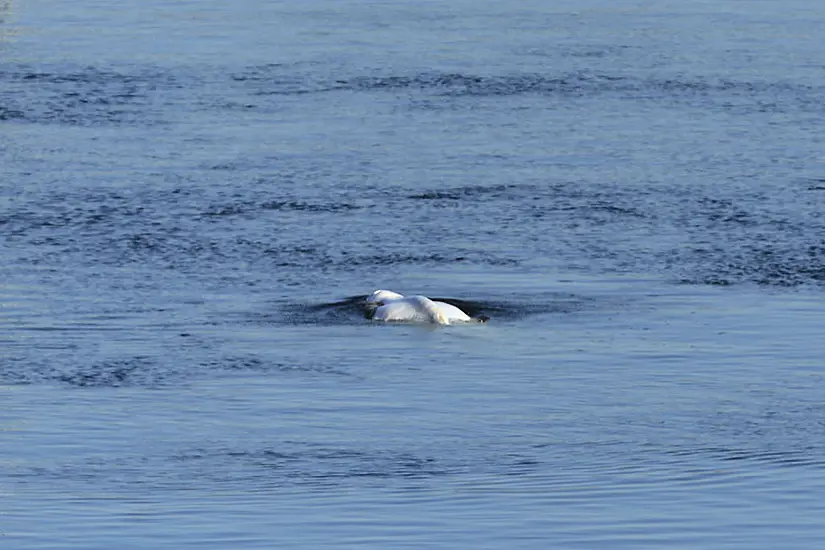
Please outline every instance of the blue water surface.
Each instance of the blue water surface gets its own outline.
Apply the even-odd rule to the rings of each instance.
[[[4,549],[282,548],[629,548],[811,549],[825,541],[825,342],[825,245],[824,68],[825,5],[800,0],[689,2],[367,2],[316,0],[304,2],[27,2],[0,0],[0,539]],[[354,298],[379,289],[467,300],[491,319],[487,324],[437,327],[375,324],[363,317]]]

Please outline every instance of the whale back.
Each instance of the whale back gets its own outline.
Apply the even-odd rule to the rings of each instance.
[[[446,325],[450,324],[449,319],[438,305],[428,298],[424,296],[413,296],[407,299],[409,302],[414,304],[417,310],[427,317],[430,322],[438,324]]]

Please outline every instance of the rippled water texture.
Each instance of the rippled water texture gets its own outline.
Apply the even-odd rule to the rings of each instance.
[[[4,548],[536,548],[816,548],[825,537],[825,400],[822,292],[825,285],[823,6],[809,2],[519,2],[177,2],[119,3],[0,0],[0,442],[0,539]],[[374,323],[364,318],[360,300],[376,288],[454,299],[489,323],[442,327]]]

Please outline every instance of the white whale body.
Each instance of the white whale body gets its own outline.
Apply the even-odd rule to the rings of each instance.
[[[447,325],[455,323],[484,322],[487,318],[473,318],[457,307],[441,301],[435,301],[420,295],[406,297],[398,293],[387,290],[375,290],[366,300],[366,306],[373,320],[393,322],[406,322],[429,323]]]

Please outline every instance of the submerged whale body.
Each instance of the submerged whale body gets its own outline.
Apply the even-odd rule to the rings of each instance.
[[[444,325],[456,323],[472,323],[485,322],[489,319],[485,316],[472,317],[454,305],[445,302],[432,300],[424,296],[419,295],[406,297],[398,293],[386,290],[376,290],[365,300],[367,318],[379,321],[396,322],[430,323]]]

